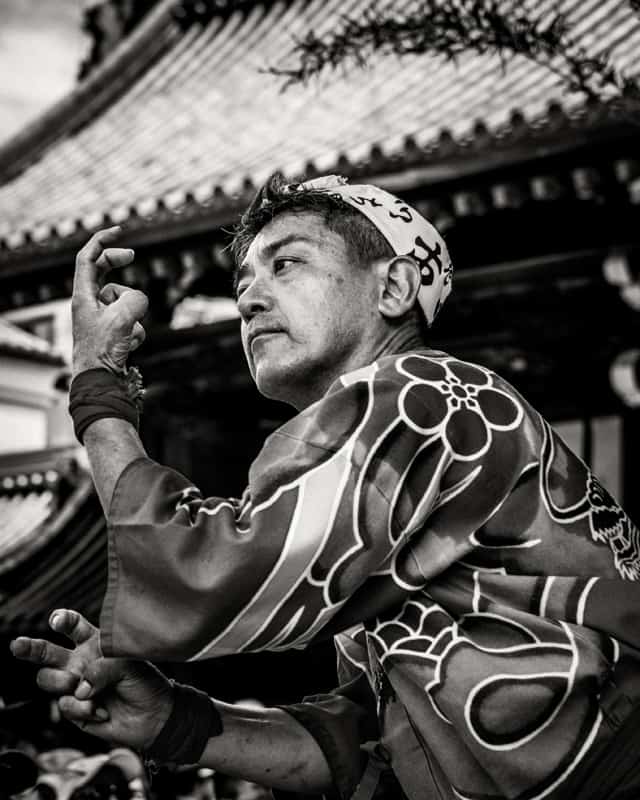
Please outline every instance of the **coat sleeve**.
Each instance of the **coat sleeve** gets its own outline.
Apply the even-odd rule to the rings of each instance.
[[[365,582],[388,565],[416,531],[423,530],[433,508],[455,500],[466,505],[462,534],[474,529],[502,502],[515,483],[522,460],[517,431],[523,412],[504,394],[498,395],[498,411],[507,421],[495,425],[494,441],[501,435],[507,444],[497,451],[492,445],[490,426],[477,414],[452,416],[441,381],[424,382],[425,364],[437,377],[446,370],[435,361],[412,356],[416,363],[391,361],[370,366],[336,382],[326,396],[269,437],[250,471],[248,487],[242,499],[204,498],[186,477],[145,457],[128,465],[117,484],[109,513],[109,580],[101,618],[102,642],[105,654],[171,661],[213,657],[236,652],[301,647],[321,635],[333,635],[332,620],[344,627],[354,623],[348,610],[352,604],[360,621],[377,613],[375,593],[366,592]],[[443,541],[431,570],[436,573],[445,569],[463,550],[457,530],[452,546]],[[397,589],[407,591],[400,575]],[[483,372],[475,380],[490,381]]]
[[[352,796],[364,773],[380,735],[377,720],[374,697],[366,678],[363,674],[329,693],[306,697],[303,702],[279,707],[296,719],[315,739],[327,760],[333,781],[333,790],[329,796],[333,800],[346,800]],[[300,795],[282,792],[273,792],[277,800],[302,799]]]

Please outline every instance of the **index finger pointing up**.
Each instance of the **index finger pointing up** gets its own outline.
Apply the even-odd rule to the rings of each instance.
[[[128,253],[127,257],[121,265],[117,263],[119,259],[105,257],[104,252],[118,237],[121,233],[121,226],[116,226],[101,230],[95,233],[77,254],[73,293],[76,299],[80,298],[90,300],[97,304],[97,296],[99,289],[99,276],[113,266],[119,266],[130,262],[133,256],[132,251],[122,249],[123,254]],[[118,253],[122,248],[110,248],[110,254]]]

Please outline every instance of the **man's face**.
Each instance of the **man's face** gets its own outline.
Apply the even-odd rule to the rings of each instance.
[[[262,229],[252,242],[239,269],[237,285],[243,347],[251,373],[260,391],[268,397],[290,403],[299,409],[319,398],[339,375],[364,364],[359,358],[368,348],[368,339],[380,319],[377,309],[375,272],[351,263],[342,237],[327,228],[320,215],[310,212],[287,212],[276,217]]]

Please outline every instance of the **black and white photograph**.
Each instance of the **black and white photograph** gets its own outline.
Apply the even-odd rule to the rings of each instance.
[[[640,0],[0,0],[0,800],[640,800]]]

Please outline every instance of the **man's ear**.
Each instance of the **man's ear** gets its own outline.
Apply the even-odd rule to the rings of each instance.
[[[418,293],[421,287],[421,276],[419,267],[415,260],[409,256],[400,255],[387,260],[382,261],[377,265],[379,294],[378,299],[378,308],[382,315],[389,318],[400,318],[410,311],[415,305]]]

